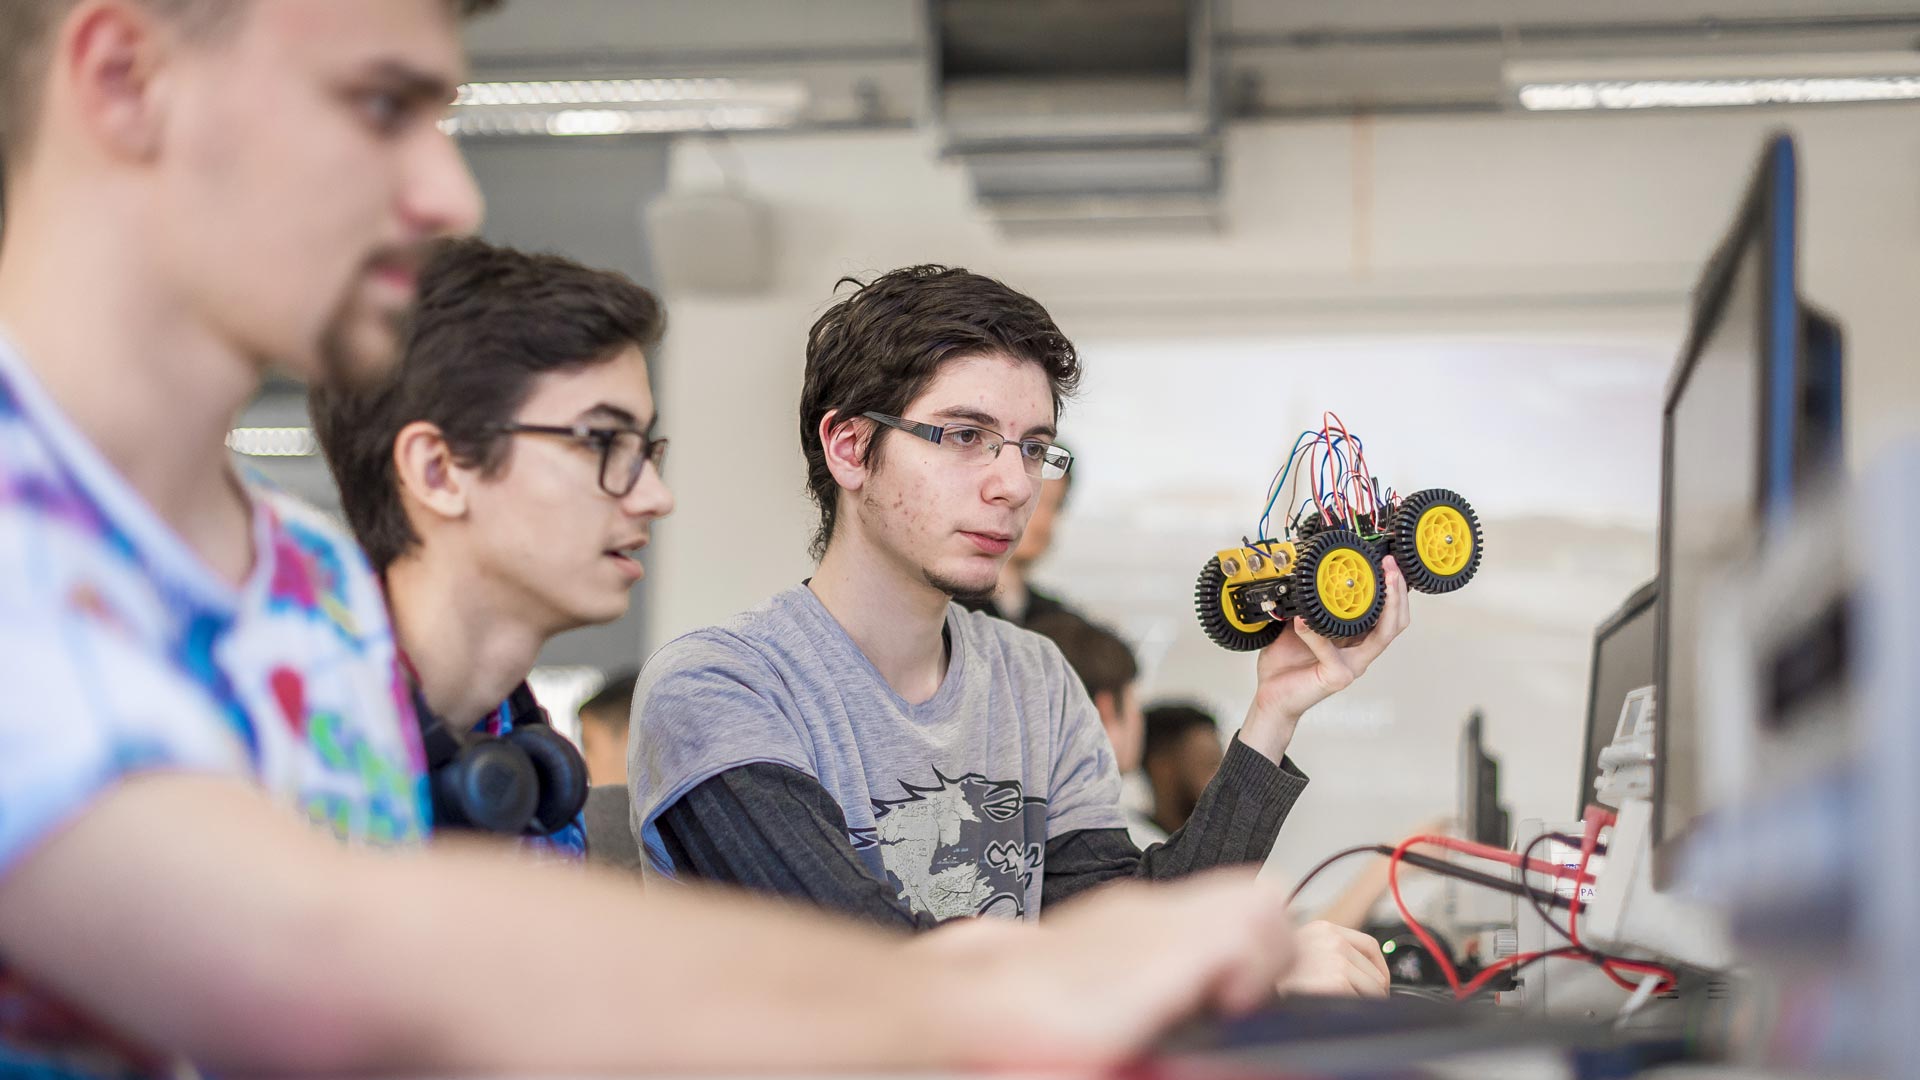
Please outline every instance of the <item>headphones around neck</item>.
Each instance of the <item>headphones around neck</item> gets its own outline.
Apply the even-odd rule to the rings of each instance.
[[[554,729],[524,681],[510,693],[506,703],[510,728],[505,735],[458,735],[429,709],[417,685],[412,690],[429,767],[433,817],[436,826],[508,835],[550,836],[575,820],[587,802],[588,780],[586,765],[576,746]]]

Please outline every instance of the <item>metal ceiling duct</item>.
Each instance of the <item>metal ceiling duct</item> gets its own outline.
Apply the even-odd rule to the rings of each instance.
[[[966,166],[978,206],[1008,233],[1114,227],[1211,227],[1217,224],[1221,181],[1220,120],[1211,53],[1211,0],[929,0],[935,109],[944,154]]]

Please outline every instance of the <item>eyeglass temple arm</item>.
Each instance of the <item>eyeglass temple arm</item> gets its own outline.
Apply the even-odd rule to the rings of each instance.
[[[863,414],[867,418],[882,424],[917,436],[936,444],[942,444],[945,429],[935,425],[916,422],[871,411]]]

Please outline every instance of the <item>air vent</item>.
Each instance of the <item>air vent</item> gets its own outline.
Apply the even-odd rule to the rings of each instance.
[[[933,0],[938,62],[936,104],[945,154],[967,168],[977,206],[1007,232],[1088,228],[1209,228],[1217,224],[1221,178],[1221,155],[1209,49],[1209,5],[1203,0]]]

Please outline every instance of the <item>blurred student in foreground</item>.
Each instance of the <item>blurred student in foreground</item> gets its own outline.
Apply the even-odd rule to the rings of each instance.
[[[1290,962],[1293,935],[1277,898],[1229,875],[1170,892],[1103,895],[1033,935],[968,925],[912,942],[833,919],[699,890],[647,890],[593,869],[536,865],[508,844],[427,844],[426,765],[377,580],[358,548],[318,515],[241,483],[224,444],[232,420],[272,371],[322,385],[380,380],[393,365],[429,240],[474,229],[482,201],[440,118],[465,74],[458,20],[473,0],[0,0],[0,154],[5,160],[0,280],[0,667],[10,693],[0,738],[0,1073],[61,1077],[176,1073],[185,1061],[219,1073],[288,1073],[1018,1067],[1115,1061],[1189,1011],[1254,1005]],[[918,994],[874,994],[903,970],[914,971]],[[1153,955],[1120,955],[1110,943],[1145,938]],[[486,1020],[503,993],[512,999],[512,1024]]]

